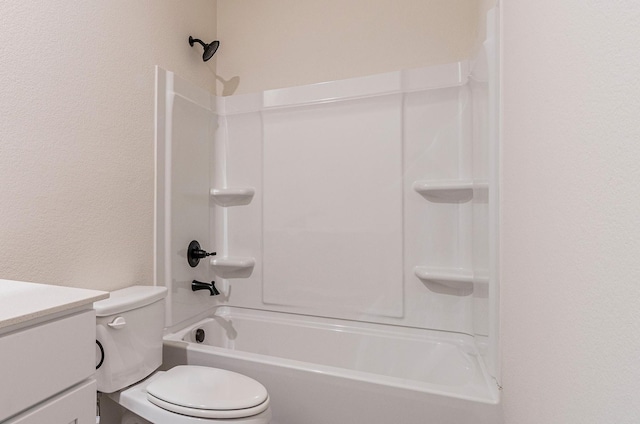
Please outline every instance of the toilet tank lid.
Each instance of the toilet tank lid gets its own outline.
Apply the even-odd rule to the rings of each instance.
[[[117,314],[128,311],[148,305],[165,298],[167,293],[167,288],[158,286],[133,286],[111,292],[109,298],[94,303],[94,308],[96,312],[96,316],[101,317]]]

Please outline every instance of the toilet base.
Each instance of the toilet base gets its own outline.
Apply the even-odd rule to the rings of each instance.
[[[269,409],[257,415],[243,418],[239,418],[226,420],[222,419],[206,419],[186,416],[174,413],[163,409],[151,403],[147,398],[146,386],[164,372],[158,371],[143,381],[127,388],[120,392],[116,392],[108,395],[111,399],[132,414],[124,414],[122,424],[201,424],[205,423],[218,424],[269,424],[271,417],[271,410]]]

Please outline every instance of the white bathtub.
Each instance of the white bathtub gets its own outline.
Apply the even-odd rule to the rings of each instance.
[[[195,364],[229,369],[252,377],[263,383],[270,393],[275,424],[499,424],[497,386],[487,374],[470,336],[425,330],[227,307],[219,307],[212,316],[181,331],[165,336],[164,366],[168,368],[180,364]],[[196,343],[195,333],[198,328],[205,331],[204,343]]]

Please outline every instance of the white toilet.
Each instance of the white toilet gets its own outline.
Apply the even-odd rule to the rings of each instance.
[[[105,393],[132,414],[122,421],[131,424],[193,424],[198,423],[269,424],[271,417],[268,392],[262,384],[244,375],[220,369],[190,365],[178,366],[166,371],[155,371],[162,364],[162,341],[165,309],[164,300],[167,291],[166,287],[134,286],[112,292],[110,298],[94,303],[97,319],[97,366],[96,377],[99,391]]]

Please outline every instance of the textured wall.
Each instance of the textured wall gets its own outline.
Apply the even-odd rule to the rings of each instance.
[[[223,81],[230,81],[225,85],[231,89],[238,83],[236,94],[347,78],[457,61],[468,57],[473,47],[478,27],[478,11],[484,0],[345,0],[304,1],[294,0],[218,0],[218,34],[222,44],[218,72]],[[226,95],[232,92],[219,87],[219,91]]]
[[[640,55],[638,51],[640,3],[635,0],[600,1],[508,0],[503,2],[504,90],[502,289],[502,326],[504,406],[506,424],[634,424],[640,422],[640,306],[640,118]]]
[[[0,172],[0,278],[16,279],[101,289],[112,289],[137,283],[150,284],[153,277],[154,117],[154,66],[158,64],[212,91],[215,86],[214,63],[202,64],[200,50],[190,48],[186,40],[190,33],[206,39],[213,38],[216,31],[216,2],[208,0],[188,1],[115,0],[82,2],[66,0],[53,2],[0,1]]]

